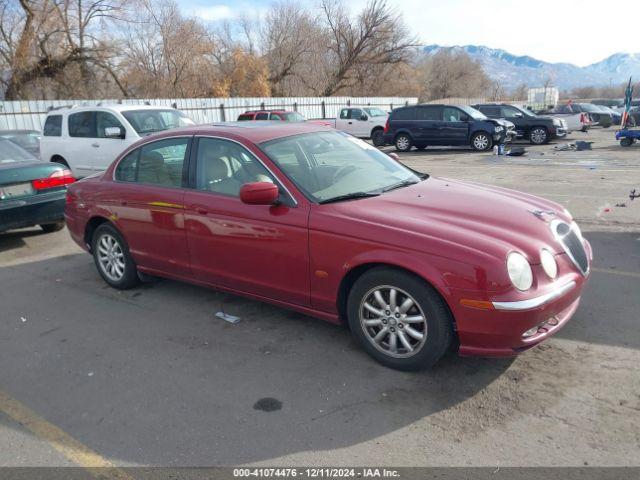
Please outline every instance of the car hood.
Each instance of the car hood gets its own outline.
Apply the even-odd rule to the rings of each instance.
[[[539,251],[543,247],[560,254],[563,250],[551,233],[549,222],[557,218],[571,223],[571,218],[564,208],[557,203],[524,193],[497,187],[442,178],[431,177],[415,185],[392,191],[376,197],[333,204],[334,213],[356,224],[360,222],[368,224],[374,229],[382,228],[394,232],[379,238],[394,239],[390,243],[403,243],[402,236],[398,232],[420,237],[418,244],[427,251],[440,251],[435,245],[458,246],[468,251],[473,250],[484,256],[489,255],[503,261],[508,251],[517,250],[525,254],[533,265],[539,262]]]

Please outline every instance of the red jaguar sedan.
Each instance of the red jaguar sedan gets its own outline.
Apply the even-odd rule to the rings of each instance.
[[[123,289],[137,285],[140,273],[172,278],[243,295],[348,326],[360,345],[380,363],[404,371],[431,367],[451,348],[463,355],[504,356],[523,352],[557,332],[576,311],[592,262],[592,249],[567,211],[557,204],[531,195],[485,185],[433,177],[413,171],[360,139],[318,125],[244,122],[173,130],[145,138],[128,148],[105,172],[69,186],[65,216],[73,240],[93,255],[98,272],[113,287]]]

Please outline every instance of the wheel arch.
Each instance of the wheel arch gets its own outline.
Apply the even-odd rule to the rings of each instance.
[[[110,223],[116,228],[117,228],[109,219],[103,216],[97,215],[90,218],[86,224],[83,237],[85,245],[87,245],[91,253],[92,247],[92,241],[94,233],[99,226],[105,223]]]
[[[453,322],[454,332],[457,341],[457,331],[455,318],[452,310],[447,300],[447,288],[435,281],[434,272],[429,275],[419,272],[415,269],[401,262],[395,263],[387,261],[367,261],[353,266],[343,276],[339,285],[336,305],[340,322],[344,325],[348,325],[347,318],[347,302],[350,290],[358,279],[364,274],[374,268],[385,267],[402,271],[411,275],[419,279],[429,285],[439,295],[447,309]]]
[[[384,131],[384,127],[380,125],[377,125],[372,128],[370,132],[370,138],[372,138],[375,132],[380,131]]]
[[[411,139],[412,141],[412,143],[414,138],[410,130],[404,128],[397,130],[394,134],[393,140],[395,143],[395,141],[399,135],[404,134],[408,135]]]

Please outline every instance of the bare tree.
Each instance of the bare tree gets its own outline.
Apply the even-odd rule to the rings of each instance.
[[[373,65],[398,64],[408,61],[410,53],[417,42],[409,33],[400,16],[387,6],[385,0],[371,0],[356,18],[352,18],[340,0],[321,0],[321,8],[327,33],[329,61],[326,73],[327,81],[321,93],[325,96],[330,96],[343,89],[354,85],[357,80],[353,71],[359,66],[365,64]]]

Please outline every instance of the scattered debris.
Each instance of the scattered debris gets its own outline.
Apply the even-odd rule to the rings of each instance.
[[[636,198],[640,198],[640,193],[636,193],[636,189],[632,189],[634,190],[631,190],[629,197],[632,201]]]
[[[265,397],[260,399],[253,405],[253,409],[262,411],[267,412],[271,412],[283,409],[282,408],[282,402],[276,398],[270,397]]]
[[[592,149],[591,145],[595,142],[580,141],[576,141],[575,144],[576,150],[579,151],[588,150],[592,150]]]
[[[526,150],[524,147],[516,146],[515,146],[506,152],[506,155],[511,156],[522,156],[526,154]]]
[[[554,150],[559,151],[572,151],[576,149],[576,145],[573,143],[562,143],[564,144],[559,144],[555,146],[554,145]]]
[[[94,372],[88,372],[88,376],[90,377],[94,376]]]
[[[222,319],[232,324],[236,324],[240,322],[240,317],[235,316],[228,314],[223,311],[220,311],[216,313],[217,317]]]
[[[24,317],[20,317],[20,320],[24,323],[28,320]]]
[[[626,207],[626,203],[618,203],[614,206],[619,207]]]

